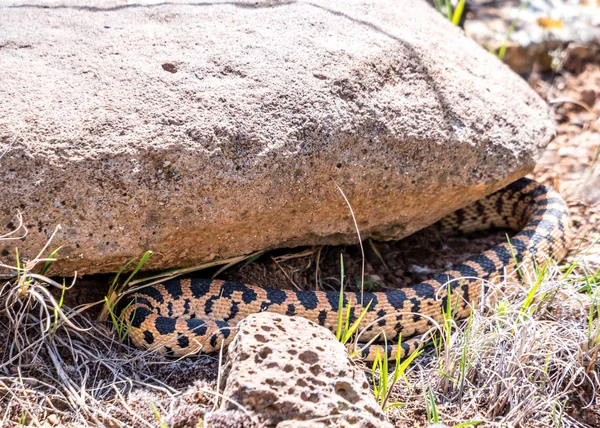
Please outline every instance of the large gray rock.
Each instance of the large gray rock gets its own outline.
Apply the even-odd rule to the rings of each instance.
[[[544,103],[522,80],[425,3],[413,0],[359,1],[266,1],[157,3],[112,1],[64,2],[3,1],[0,12],[0,153],[7,150],[0,162],[0,235],[12,227],[18,210],[22,211],[30,232],[25,240],[0,244],[0,259],[10,261],[16,244],[25,255],[35,255],[58,222],[64,227],[52,246],[63,245],[55,273],[114,271],[130,258],[150,249],[156,252],[148,268],[164,268],[284,246],[357,242],[351,215],[336,186],[344,191],[354,209],[363,237],[400,238],[430,224],[446,214],[528,173],[554,131]]]
[[[227,400],[222,400],[220,410],[205,417],[206,426],[215,428],[237,426],[261,426],[283,428],[303,427],[308,428],[335,427],[391,428],[391,424],[387,422],[371,391],[364,370],[350,361],[345,348],[330,331],[304,318],[286,316],[265,312],[248,316],[237,325],[238,333],[230,345],[227,361],[222,370],[222,383],[220,390]],[[240,414],[240,408],[246,409],[247,414]],[[232,425],[232,420],[239,420]]]

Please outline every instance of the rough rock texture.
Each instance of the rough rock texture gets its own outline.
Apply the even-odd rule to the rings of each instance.
[[[177,2],[172,4],[116,1],[60,2],[4,1],[0,7],[0,148],[0,209],[0,235],[11,229],[20,210],[30,231],[25,240],[0,243],[0,260],[9,263],[17,244],[22,255],[36,255],[58,222],[63,227],[52,247],[62,245],[61,262],[54,265],[55,274],[110,272],[146,250],[156,251],[147,268],[180,266],[277,247],[352,242],[357,240],[350,213],[337,187],[343,190],[354,209],[363,238],[398,239],[430,224],[446,214],[528,173],[554,131],[544,103],[523,81],[424,2],[412,0],[358,1],[336,0],[295,1]]]
[[[239,420],[241,408],[231,402],[234,401],[248,411],[254,423],[280,427],[315,427],[328,426],[351,427],[391,427],[384,417],[371,392],[364,372],[350,361],[343,345],[337,341],[331,332],[313,322],[300,317],[290,317],[268,313],[262,313],[249,316],[238,324],[238,333],[229,347],[228,360],[223,368],[221,392],[233,401],[223,401],[220,410],[206,417],[205,422],[212,427],[219,421],[229,421],[230,412]],[[246,424],[253,424],[248,417]]]

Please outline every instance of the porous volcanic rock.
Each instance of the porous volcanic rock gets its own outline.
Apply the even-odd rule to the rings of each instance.
[[[228,400],[223,400],[219,410],[204,419],[208,426],[228,420],[230,412],[240,419],[240,407],[248,412],[247,420],[241,426],[275,426],[279,428],[298,427],[391,427],[373,396],[363,370],[350,361],[343,345],[337,341],[330,331],[304,318],[267,313],[249,315],[238,324],[238,332],[229,347],[228,357],[223,369],[221,391]]]
[[[162,2],[8,0],[0,5],[0,235],[14,228],[19,211],[29,231],[24,240],[0,241],[0,261],[10,263],[17,245],[22,255],[32,257],[41,249],[57,224],[63,225],[51,247],[62,246],[55,274],[109,272],[149,249],[156,253],[146,268],[166,268],[286,246],[357,242],[353,221],[338,187],[351,203],[363,238],[389,239],[404,237],[436,221],[442,216],[528,173],[554,132],[545,103],[517,76],[424,2],[415,0],[365,0]]]

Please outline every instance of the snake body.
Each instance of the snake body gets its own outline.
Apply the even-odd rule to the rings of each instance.
[[[399,289],[383,292],[343,292],[343,308],[351,307],[351,322],[369,305],[358,330],[363,329],[359,342],[367,343],[376,337],[376,342],[362,347],[362,357],[372,361],[378,352],[386,352],[390,358],[395,358],[397,352],[406,357],[422,344],[420,336],[443,320],[443,312],[450,302],[455,320],[467,317],[472,309],[480,305],[482,297],[493,280],[520,269],[531,269],[535,263],[542,263],[551,258],[558,260],[565,255],[570,237],[570,222],[566,205],[560,196],[552,189],[532,180],[523,178],[488,196],[439,220],[438,227],[444,232],[469,233],[492,228],[509,228],[519,232],[509,241],[498,245],[424,282]],[[169,280],[143,288],[127,297],[120,317],[130,325],[129,336],[134,345],[170,356],[181,356],[205,352],[213,352],[230,343],[234,336],[237,323],[250,314],[265,311],[307,318],[335,332],[338,324],[339,291],[301,291],[264,288],[231,281],[194,278]],[[382,345],[383,337],[390,343],[403,339],[400,344]]]

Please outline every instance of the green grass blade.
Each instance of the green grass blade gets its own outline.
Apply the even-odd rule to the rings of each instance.
[[[428,391],[426,398],[426,403],[428,422],[431,423],[439,423],[439,417],[435,400],[435,397],[431,388],[429,386]]]
[[[515,264],[515,268],[518,273],[520,279],[523,281],[525,280],[524,276],[518,261],[516,257],[516,252],[513,246],[512,245],[510,238],[508,234],[506,234],[507,241],[511,255],[512,258]]]
[[[16,259],[16,263],[17,273],[19,273],[21,271],[20,260],[18,249],[19,248],[15,248]]]
[[[447,19],[450,21],[452,21],[452,14],[453,14],[451,1],[449,0],[445,0],[446,9]]]
[[[338,318],[336,335],[336,339],[340,342],[342,337],[343,323],[343,312],[344,290],[344,273],[343,256],[344,255],[340,254],[340,273],[341,277],[340,284],[340,291],[338,303]]]
[[[129,265],[134,261],[135,261],[135,258],[133,258],[120,268],[115,276],[111,285],[109,289],[108,295],[111,295],[116,289],[120,276]]]
[[[49,270],[53,262],[54,261],[48,260],[47,260],[42,268],[40,272],[41,275],[45,275]],[[52,259],[56,257],[55,256],[62,247],[57,247],[48,257],[48,259]]]
[[[520,13],[524,8],[528,6],[529,1],[527,0],[522,2],[513,21],[512,21],[506,36],[498,52],[497,57],[501,60],[503,59],[506,53],[508,45],[508,42],[514,31],[519,18]]]
[[[343,327],[342,338],[342,343],[346,343],[343,341],[347,339],[347,333],[349,329],[350,316],[352,309],[352,305],[349,301],[347,308],[346,306],[346,311],[345,322]]]
[[[377,353],[372,365],[371,371],[374,395],[376,400],[379,402],[379,396],[381,391],[380,384],[380,378],[379,381],[376,377],[376,373],[379,369],[380,374],[381,372],[380,368],[381,362],[381,354],[378,348]]]
[[[398,378],[405,373],[406,370],[413,361],[415,359],[422,353],[422,349],[418,349],[418,350],[409,355],[399,366],[398,370],[397,370],[399,374]]]
[[[389,364],[387,348],[387,338],[384,332],[384,347],[385,351],[383,353],[383,361],[380,373],[380,379],[382,379],[382,383],[383,399],[388,395],[388,385],[389,375],[388,377],[389,369]],[[383,402],[379,403],[383,405]]]
[[[247,259],[243,265],[244,266],[245,266],[255,261],[263,255],[264,255],[264,252],[260,252],[258,253],[253,255]]]
[[[452,19],[452,23],[457,26],[461,23],[460,22],[463,13],[466,0],[459,0],[455,10],[454,11]]]
[[[385,412],[390,409],[400,407],[405,405],[405,403],[398,402],[394,402],[384,406],[386,407],[382,410]]]
[[[475,426],[487,422],[483,420],[477,420],[475,421],[470,421],[461,423],[453,426],[452,428],[462,428],[466,427]]]
[[[362,311],[358,318],[353,322],[351,326],[346,325],[346,330],[343,336],[342,344],[343,343],[348,343],[347,342],[359,326],[362,320],[366,314],[368,312],[372,302],[372,299]]]
[[[528,311],[542,282],[545,279],[547,270],[548,263],[544,263],[543,268],[542,266],[541,272],[538,273],[535,284],[531,287],[521,308],[521,312],[525,312]]]
[[[127,285],[151,257],[153,253],[152,251],[146,251],[140,260],[140,261],[136,267],[126,280],[121,286],[121,290],[123,290]]]

